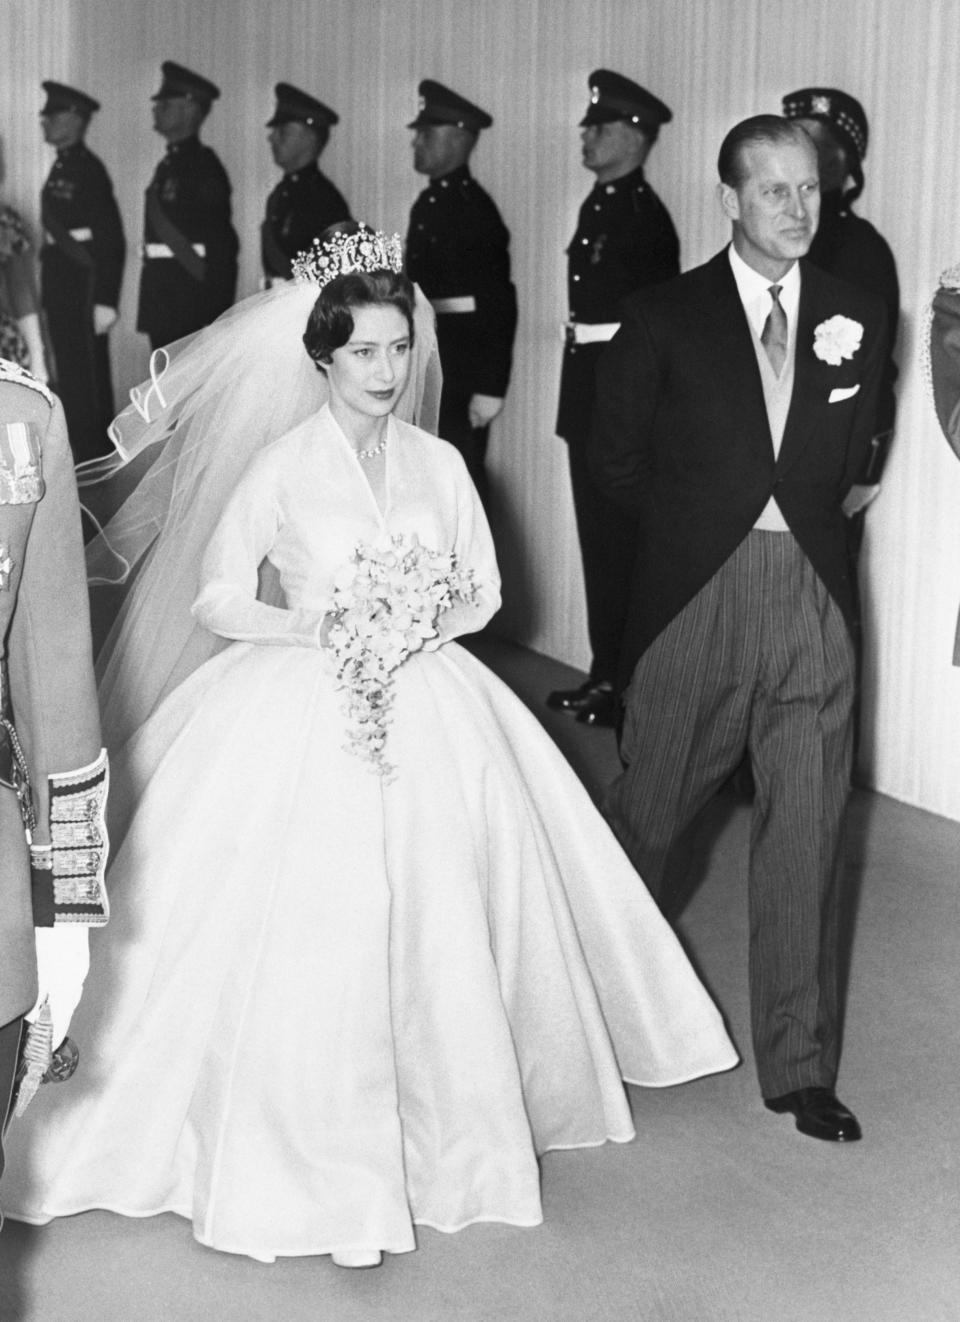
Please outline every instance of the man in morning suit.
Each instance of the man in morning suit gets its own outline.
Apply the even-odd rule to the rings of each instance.
[[[328,141],[331,127],[339,122],[339,116],[321,102],[286,82],[275,86],[276,109],[267,126],[270,130],[269,141],[274,160],[283,172],[283,177],[269,195],[261,231],[261,250],[265,284],[291,279],[291,261],[331,224],[351,219],[349,205],[335,186],[319,169],[318,160]]]
[[[85,138],[91,117],[101,106],[89,95],[60,83],[45,81],[42,85],[47,97],[40,116],[45,141],[56,149],[56,158],[41,192],[41,213],[45,239],[41,252],[41,297],[55,360],[56,388],[64,408],[72,449],[77,463],[114,451],[106,432],[115,413],[108,334],[116,319],[126,252],[123,227],[110,178],[100,159],[87,148]]]
[[[554,691],[547,697],[549,707],[567,711],[583,723],[609,726],[616,724],[617,704],[614,688],[621,648],[637,534],[635,520],[599,491],[588,468],[588,446],[595,395],[596,364],[604,346],[618,329],[619,301],[638,288],[679,275],[679,241],[668,211],[644,178],[644,164],[663,124],[672,120],[671,110],[644,88],[616,73],[599,69],[589,76],[590,102],[580,125],[584,166],[596,176],[596,183],[579,211],[577,229],[567,250],[569,319],[564,328],[565,338],[556,431],[567,442],[573,498],[582,558],[592,663],[586,683],[574,689]]]
[[[473,178],[467,164],[480,132],[493,124],[491,116],[456,93],[429,79],[419,83],[420,108],[417,118],[407,126],[413,130],[414,170],[429,177],[430,184],[417,198],[411,210],[406,249],[406,272],[419,285],[437,313],[438,346],[444,378],[438,432],[461,452],[480,495],[486,500],[487,486],[484,464],[490,423],[501,412],[509,380],[517,315],[516,294],[510,279],[509,233],[494,202]]]
[[[144,238],[137,329],[147,334],[154,348],[174,341],[211,323],[232,304],[236,289],[238,240],[231,222],[231,185],[217,154],[199,141],[198,132],[220,90],[212,82],[168,60],[162,66],[162,84],[153,98],[154,129],[168,141],[167,151],[146,191]]]
[[[870,446],[887,346],[884,305],[877,299],[804,263],[820,214],[816,148],[801,127],[777,116],[758,116],[731,129],[719,153],[720,202],[733,228],[732,244],[702,267],[624,300],[621,329],[599,362],[594,461],[599,484],[639,519],[639,545],[625,639],[626,712],[620,752],[626,768],[609,789],[604,811],[654,896],[660,893],[671,845],[748,751],[756,784],[748,875],[752,1030],[761,1092],[769,1110],[792,1113],[801,1132],[835,1142],[860,1138],[858,1122],[834,1093],[839,1051],[838,914],[843,863],[842,825],[849,783],[854,656],[850,633],[855,603],[842,505]]]
[[[106,855],[104,816],[107,778],[93,668],[86,577],[76,480],[61,404],[38,380],[14,364],[0,360],[0,877],[0,1137],[7,1121],[16,1082],[19,1111],[43,1078],[68,1077],[77,1052],[65,1035],[87,968],[87,926],[107,920],[103,878]]]

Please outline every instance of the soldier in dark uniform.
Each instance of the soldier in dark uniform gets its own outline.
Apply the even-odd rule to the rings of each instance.
[[[419,83],[420,109],[413,123],[414,170],[429,177],[430,184],[417,198],[411,210],[406,252],[406,272],[421,288],[436,310],[438,339],[443,378],[439,434],[459,449],[482,498],[486,499],[487,487],[484,465],[490,423],[501,411],[509,380],[517,315],[516,293],[510,278],[509,233],[494,202],[472,177],[467,163],[481,130],[493,125],[491,116],[457,94],[429,79]]]
[[[275,87],[276,109],[267,126],[270,130],[269,139],[274,161],[283,170],[283,178],[268,196],[265,219],[261,228],[262,263],[267,287],[275,280],[291,279],[291,263],[297,254],[310,248],[313,240],[332,224],[351,219],[349,206],[337,188],[319,169],[318,160],[328,141],[330,128],[339,122],[339,116],[321,102],[289,84],[279,83]]]
[[[89,150],[84,140],[91,116],[100,108],[98,102],[80,91],[48,80],[42,84],[47,98],[40,115],[45,141],[56,148],[57,156],[41,192],[41,214],[46,239],[41,250],[41,297],[53,350],[56,388],[64,407],[73,454],[78,462],[112,452],[106,430],[115,413],[109,354],[108,332],[116,320],[126,249],[122,224],[109,175],[98,157]]]
[[[16,1076],[20,1110],[43,1078],[62,1078],[71,1073],[77,1051],[65,1036],[87,967],[86,927],[104,923],[107,913],[103,876],[106,858],[105,804],[107,777],[93,669],[88,600],[76,479],[61,406],[55,397],[19,366],[0,360],[0,1080],[0,1137],[9,1114]]]
[[[231,223],[231,183],[217,155],[199,141],[198,132],[220,90],[208,80],[168,60],[162,66],[162,86],[153,99],[154,128],[169,144],[146,192],[144,246],[137,328],[148,335],[152,347],[167,344],[209,324],[233,303],[236,288],[238,240]]]
[[[603,347],[618,329],[617,308],[621,299],[640,287],[669,279],[679,273],[679,241],[669,213],[645,180],[643,166],[660,128],[673,117],[666,105],[637,84],[616,73],[600,69],[589,76],[590,102],[581,124],[583,164],[596,175],[596,183],[580,210],[577,229],[567,250],[569,319],[566,325],[556,433],[568,443],[572,490],[583,564],[592,664],[587,681],[576,689],[554,691],[547,697],[548,706],[569,712],[585,724],[614,726],[618,709],[614,689],[636,544],[636,523],[598,492],[587,466],[587,451],[595,394],[595,370]]]
[[[852,206],[864,187],[862,162],[867,150],[868,124],[862,106],[854,97],[832,88],[805,88],[783,97],[783,115],[802,124],[817,145],[821,188],[820,226],[806,258],[826,271],[882,298],[888,312],[888,355],[872,447],[859,480],[846,507],[851,516],[864,507],[876,493],[893,432],[896,408],[894,388],[898,373],[894,356],[900,305],[899,285],[895,260],[889,245],[870,222],[854,213]],[[862,520],[853,523],[857,548],[862,531]]]
[[[894,356],[898,325],[900,300],[896,263],[889,245],[870,222],[854,213],[852,206],[864,187],[862,164],[867,149],[868,121],[859,101],[839,89],[811,87],[788,94],[782,101],[784,117],[798,121],[813,139],[817,148],[821,190],[820,224],[806,258],[824,270],[880,297],[887,309],[887,354],[871,447],[857,480],[846,499],[848,547],[853,580],[863,538],[866,510],[879,491],[882,473],[893,437],[896,409],[895,383],[899,374]],[[859,606],[852,628],[857,654],[856,692],[854,702],[854,766],[859,745],[863,635]]]

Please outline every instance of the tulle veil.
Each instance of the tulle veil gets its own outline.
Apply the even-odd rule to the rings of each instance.
[[[122,505],[86,549],[90,584],[128,584],[124,601],[95,661],[106,745],[117,750],[152,713],[166,696],[225,643],[195,623],[189,610],[197,594],[201,558],[230,492],[254,454],[316,412],[327,400],[326,380],[306,354],[301,338],[319,289],[312,281],[287,283],[241,301],[205,329],[152,354],[150,379],[131,391],[131,403],[111,424],[116,453],[108,477],[155,449],[156,455]],[[435,432],[441,383],[433,310],[417,288],[410,375],[395,412],[398,417]]]

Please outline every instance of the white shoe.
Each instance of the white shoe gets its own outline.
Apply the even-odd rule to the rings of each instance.
[[[383,1255],[377,1250],[360,1250],[356,1251],[343,1251],[330,1253],[334,1265],[345,1268],[372,1268],[381,1265]]]

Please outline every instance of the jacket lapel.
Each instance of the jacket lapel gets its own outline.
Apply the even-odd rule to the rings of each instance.
[[[777,463],[777,472],[781,474],[799,458],[821,420],[828,395],[826,367],[816,356],[813,350],[816,326],[831,312],[823,303],[816,272],[807,262],[801,261],[801,282],[794,367],[794,382],[791,401]]]
[[[741,301],[727,251],[723,249],[704,269],[710,284],[706,304],[708,341],[705,362],[726,399],[727,416],[739,418],[742,428],[742,440],[754,451],[761,462],[772,463],[773,447],[760,372],[757,362],[752,333]]]

